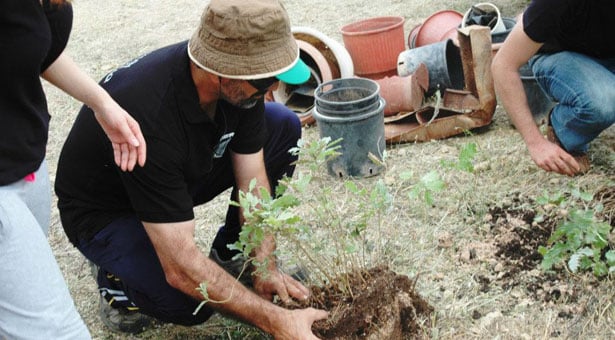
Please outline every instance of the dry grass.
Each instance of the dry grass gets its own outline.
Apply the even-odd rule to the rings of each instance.
[[[590,151],[594,167],[590,173],[582,177],[569,178],[543,172],[532,163],[520,137],[510,125],[504,112],[498,107],[493,125],[472,135],[425,143],[396,145],[388,149],[387,170],[381,177],[396,195],[395,206],[382,231],[383,252],[379,256],[398,272],[419,277],[417,289],[435,308],[436,312],[429,322],[430,337],[446,339],[460,338],[537,339],[556,337],[567,338],[607,338],[615,336],[615,309],[611,304],[615,292],[609,280],[596,285],[584,284],[586,276],[566,278],[583,285],[583,311],[568,319],[558,317],[563,305],[542,303],[529,298],[519,286],[510,290],[494,289],[483,294],[475,278],[490,269],[488,262],[462,260],[461,255],[469,246],[490,239],[489,230],[484,227],[483,217],[489,206],[508,202],[514,194],[526,198],[535,198],[545,190],[551,192],[566,191],[572,185],[593,192],[614,180],[614,148],[615,132],[613,127],[594,142]],[[91,0],[76,0],[75,5],[75,24],[68,50],[75,60],[96,79],[132,58],[158,47],[189,38],[206,2],[189,0],[99,2]],[[420,1],[387,0],[383,1],[352,0],[332,1],[317,0],[307,1],[285,0],[293,24],[313,27],[341,42],[339,28],[344,24],[370,16],[401,15],[406,17],[406,32],[434,11],[450,8],[463,12],[474,2],[465,0],[452,3],[440,0]],[[49,238],[78,308],[95,339],[128,339],[133,338],[109,333],[97,319],[98,302],[96,288],[84,258],[65,239],[55,207]],[[217,317],[204,325],[190,328],[166,325],[134,338],[161,339],[189,339],[215,335],[218,339],[257,338],[262,336],[227,320]],[[47,87],[52,119],[48,156],[49,168],[54,170],[61,146],[80,105],[52,88]],[[401,181],[399,175],[411,170],[417,177],[435,168],[447,183],[446,191],[436,194],[435,207],[426,207],[424,203],[407,198],[410,183]],[[228,195],[217,199],[197,211],[197,242],[206,251],[217,227],[223,221]],[[477,144],[476,173],[470,174],[443,168],[439,162],[444,159],[455,160],[462,145],[471,142]],[[492,1],[499,6],[505,16],[514,16],[527,1]],[[319,138],[317,128],[305,129],[305,139]],[[438,247],[438,240],[444,237],[452,240],[452,247]],[[473,312],[479,312],[482,318],[472,319]]]

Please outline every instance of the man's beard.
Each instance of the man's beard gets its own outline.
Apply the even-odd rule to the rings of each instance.
[[[228,102],[234,106],[244,109],[249,109],[255,106],[262,98],[262,96],[251,97],[238,101],[234,101],[232,100],[227,96],[223,93],[222,92],[221,97],[222,99]]]

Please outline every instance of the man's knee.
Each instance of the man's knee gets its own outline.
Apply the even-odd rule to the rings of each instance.
[[[606,93],[601,97],[604,102],[603,103],[598,111],[599,119],[602,125],[609,126],[615,123],[615,86],[609,86],[608,89],[608,93]]]
[[[297,115],[291,110],[283,104],[275,102],[269,102],[265,104],[265,109],[269,118],[270,127],[276,128],[269,132],[278,131],[283,131],[285,135],[291,139],[298,140],[301,136],[301,124]]]
[[[605,128],[607,128],[615,122],[615,87],[609,86],[608,87],[588,94],[587,102],[584,108],[580,109],[587,115],[587,120],[596,125]]]

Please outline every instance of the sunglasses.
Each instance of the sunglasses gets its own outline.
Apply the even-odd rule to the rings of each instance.
[[[280,80],[276,77],[269,77],[271,78],[251,79],[247,80],[248,83],[258,91],[254,95],[254,96],[263,95],[267,93],[270,87],[274,84]]]

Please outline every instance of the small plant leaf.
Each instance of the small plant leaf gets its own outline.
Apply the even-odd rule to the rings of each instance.
[[[441,191],[444,188],[445,184],[441,179],[439,174],[434,169],[421,177],[421,182],[427,190],[439,192],[437,191]]]
[[[593,268],[593,272],[596,277],[601,277],[607,275],[609,272],[609,270],[605,263],[603,262],[597,261],[599,262],[596,262]]]
[[[460,170],[472,173],[474,172],[474,167],[473,162],[477,152],[477,147],[476,143],[466,143],[463,147],[460,153],[459,158],[458,168]]]
[[[589,248],[584,248],[578,250],[578,251],[571,255],[568,264],[569,269],[574,273],[577,273],[579,269],[581,260],[588,257],[593,257],[593,251]]]
[[[610,250],[605,253],[605,257],[609,266],[615,266],[615,252],[614,250]]]
[[[411,171],[403,171],[399,176],[401,180],[408,180],[412,178],[413,176],[413,172]]]

